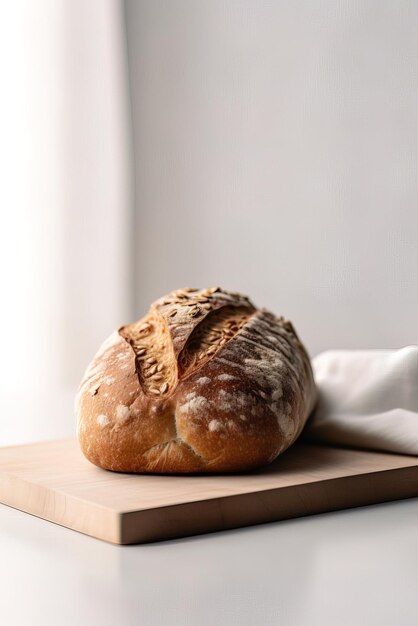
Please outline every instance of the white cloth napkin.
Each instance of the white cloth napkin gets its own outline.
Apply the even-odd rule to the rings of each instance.
[[[315,378],[319,391],[318,403],[303,432],[303,437],[316,441],[339,445],[389,451],[418,456],[418,345],[411,345],[398,350],[335,350],[323,352],[312,360]]]

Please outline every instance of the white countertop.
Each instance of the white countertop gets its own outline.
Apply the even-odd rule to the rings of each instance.
[[[418,624],[418,498],[403,501],[302,518],[255,527],[145,545],[131,546],[114,546],[0,505],[0,621],[7,626],[91,625],[112,626],[154,625],[233,626],[283,624],[287,626],[406,625]]]
[[[268,626],[272,625],[291,626],[411,626],[418,623],[418,498],[290,520],[260,526],[138,546],[117,546],[106,543],[0,505],[0,622],[6,626],[80,626],[96,624],[103,626]],[[69,424],[61,430],[63,436],[68,434]],[[10,443],[16,443],[17,435],[10,438]],[[57,436],[56,428],[50,435]],[[50,433],[45,425],[43,432]]]

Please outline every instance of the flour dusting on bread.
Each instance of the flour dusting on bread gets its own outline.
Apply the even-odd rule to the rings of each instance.
[[[143,318],[116,331],[102,345],[86,371],[76,398],[77,434],[82,449],[87,458],[100,467],[117,471],[138,472],[215,472],[245,470],[270,462],[294,442],[303,428],[315,404],[316,390],[308,355],[290,321],[254,306],[247,296],[213,287],[201,290],[187,288],[174,291],[155,302]]]

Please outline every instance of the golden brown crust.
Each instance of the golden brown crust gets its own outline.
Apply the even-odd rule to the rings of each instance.
[[[270,462],[293,443],[301,432],[316,402],[316,390],[309,358],[291,323],[263,309],[258,309],[244,296],[215,288],[203,290],[178,290],[155,302],[146,316],[137,322],[120,328],[101,347],[84,375],[76,399],[77,433],[82,451],[91,462],[106,469],[128,472],[184,473],[195,472],[219,472],[247,470]]]

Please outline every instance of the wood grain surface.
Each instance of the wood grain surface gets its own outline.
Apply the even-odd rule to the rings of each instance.
[[[75,438],[0,448],[0,502],[83,533],[118,544],[140,543],[272,521],[386,501],[418,496],[418,457],[313,445],[303,442],[297,442],[269,466],[254,472],[229,475],[134,475],[108,472],[92,465],[82,456]]]

